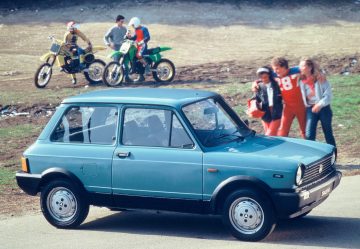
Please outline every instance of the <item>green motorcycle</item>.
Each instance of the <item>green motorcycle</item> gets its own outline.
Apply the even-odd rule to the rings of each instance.
[[[145,72],[145,68],[143,64],[136,58],[137,49],[136,44],[134,41],[126,39],[122,45],[119,51],[115,51],[109,55],[113,57],[119,56],[120,60],[111,62],[105,67],[103,75],[103,81],[107,86],[112,87],[117,87],[121,85],[125,77],[125,71],[129,78],[133,82],[139,82],[143,81]],[[174,79],[175,75],[175,67],[173,63],[169,60],[161,57],[163,56],[159,53],[172,49],[169,47],[155,47],[157,48],[148,49],[147,53],[144,58],[150,67],[150,71],[155,81],[160,82],[170,82]]]

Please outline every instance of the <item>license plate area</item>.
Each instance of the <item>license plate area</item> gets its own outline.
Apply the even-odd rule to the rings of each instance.
[[[327,186],[325,189],[324,188],[321,192],[321,197],[325,196],[331,193],[332,189],[332,185]]]

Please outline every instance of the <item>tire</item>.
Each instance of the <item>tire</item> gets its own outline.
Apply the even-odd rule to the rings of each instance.
[[[40,201],[41,207],[43,214],[48,222],[52,225],[58,228],[65,229],[70,228],[74,228],[80,225],[86,218],[88,214],[89,210],[89,205],[87,201],[83,192],[79,186],[65,179],[60,179],[49,182],[42,190],[40,197]]]
[[[244,190],[239,190],[232,193],[228,196],[224,204],[223,213],[223,221],[233,236],[240,240],[247,241],[259,241],[267,237],[274,229],[276,225],[276,218],[273,207],[268,197],[252,189],[242,189]]]
[[[155,63],[153,67],[153,69],[156,69],[156,72],[152,72],[154,80],[158,82],[171,82],[174,78],[176,73],[174,63],[167,59],[161,59],[161,60]],[[165,73],[168,73],[168,75],[160,75],[161,72],[157,72],[159,71],[162,64],[167,65],[167,67],[163,69],[169,70]]]
[[[34,79],[34,83],[37,88],[45,88],[46,86],[49,82],[51,78],[52,74],[52,65],[48,63],[43,63],[43,64],[39,66],[35,74]],[[46,67],[50,69],[49,70],[46,74],[43,74]]]
[[[107,86],[112,87],[117,87],[121,86],[122,83],[124,78],[124,70],[120,63],[114,61],[112,62],[111,62],[104,68],[104,72],[102,77],[103,81]],[[117,73],[115,72],[111,72],[115,66],[119,67],[120,69],[116,78],[113,83],[111,80],[114,78],[110,76],[115,76],[111,74]]]
[[[102,83],[104,70],[106,64],[105,62],[99,59],[95,59],[94,61],[87,66],[87,70],[90,70],[86,72],[84,72],[84,75],[86,79],[89,83],[96,84]],[[92,65],[93,67],[96,64],[102,65],[100,69],[99,66],[92,69]]]

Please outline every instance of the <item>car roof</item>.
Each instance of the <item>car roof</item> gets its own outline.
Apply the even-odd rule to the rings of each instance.
[[[140,104],[159,105],[163,105],[175,107],[179,107],[186,104],[210,97],[216,96],[219,94],[212,92],[193,89],[185,89],[163,88],[124,88],[120,89],[109,89],[92,91],[67,98],[62,101],[63,104],[74,103],[106,103],[129,104]]]

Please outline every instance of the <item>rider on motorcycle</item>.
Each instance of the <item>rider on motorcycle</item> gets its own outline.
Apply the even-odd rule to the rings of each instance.
[[[145,53],[146,55],[147,49],[147,43],[148,43],[150,39],[150,35],[148,29],[144,26],[141,25],[141,20],[137,17],[132,17],[128,25],[129,26],[134,28],[135,32],[135,33],[132,37],[130,33],[128,33],[128,38],[135,41],[137,45],[137,52],[136,56],[138,60],[142,63],[145,68],[145,74],[149,74],[150,70],[150,67],[144,58],[143,57]]]
[[[84,62],[83,64],[84,59],[82,55],[85,54],[85,50],[78,46],[77,43],[79,37],[88,44],[88,49],[92,49],[92,45],[89,39],[78,29],[79,27],[80,26],[73,21],[71,21],[67,23],[67,31],[64,36],[64,41],[69,50],[79,57],[80,67],[84,67]],[[74,74],[72,74],[72,83],[76,85],[76,79]],[[61,64],[62,68],[66,62],[62,62]]]

